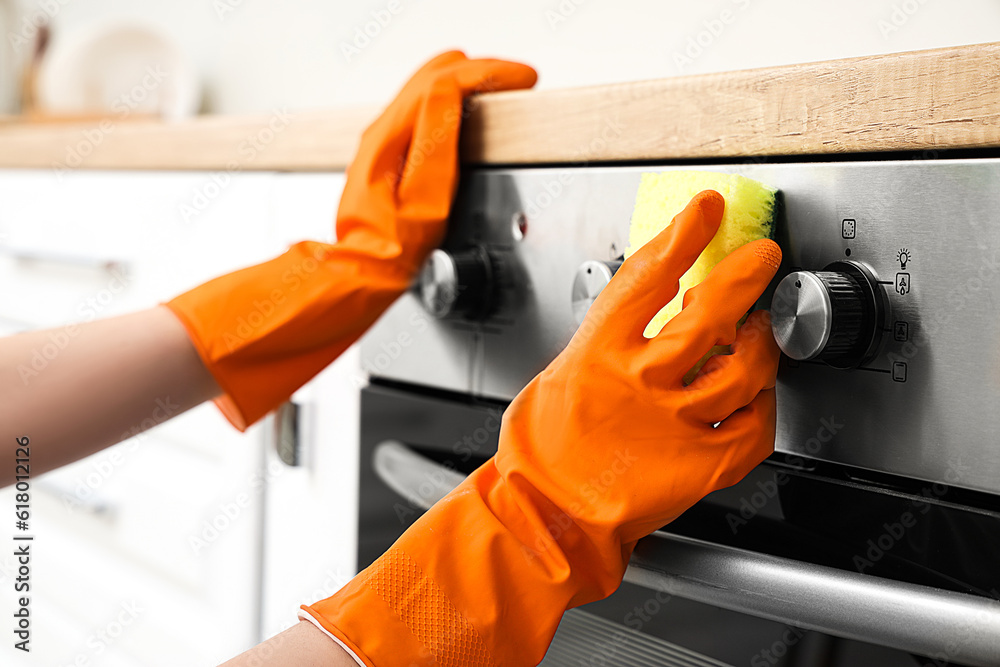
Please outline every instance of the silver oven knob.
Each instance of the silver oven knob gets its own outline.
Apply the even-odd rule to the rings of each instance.
[[[776,288],[771,305],[772,330],[779,347],[789,357],[796,360],[820,360],[838,368],[853,368],[868,362],[877,355],[885,322],[886,300],[884,291],[871,271],[857,262],[842,261],[831,264],[821,271],[797,271],[786,276]]]
[[[493,285],[493,267],[491,257],[484,249],[478,247],[453,253],[439,249],[433,251],[421,271],[419,282],[421,300],[429,313],[437,319],[455,315],[473,319],[483,318],[490,310],[494,302]]]
[[[623,262],[616,260],[608,262],[593,260],[587,260],[577,269],[572,288],[572,308],[575,319],[578,325],[582,323],[591,305],[600,293],[608,284]]]

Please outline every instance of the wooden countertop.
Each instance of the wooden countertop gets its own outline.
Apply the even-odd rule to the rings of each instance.
[[[940,149],[1000,146],[1000,42],[924,51],[603,86],[547,91],[518,91],[485,95],[473,100],[463,131],[462,155],[465,162],[493,164],[570,163]],[[177,123],[116,119],[85,125],[32,125],[0,122],[0,167],[47,168],[341,171],[352,158],[361,132],[379,110],[368,108],[241,117],[208,116]]]

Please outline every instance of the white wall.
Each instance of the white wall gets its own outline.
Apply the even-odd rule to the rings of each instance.
[[[311,0],[0,0],[28,7],[55,7],[56,38],[93,22],[135,21],[160,27],[182,46],[202,76],[209,110],[227,113],[261,111],[284,105],[294,109],[386,101],[419,63],[438,51],[456,47],[476,55],[499,55],[532,63],[541,73],[540,87],[552,88],[699,73],[990,41],[1000,35],[1000,4],[994,0],[841,0],[835,3],[794,0],[712,0],[700,2],[641,0],[508,0],[504,3],[461,0],[365,0],[357,2]],[[349,59],[342,51],[376,11],[392,18],[359,53]],[[690,63],[679,64],[678,57],[698,38],[707,46],[692,49]],[[13,54],[9,38],[4,45],[4,61]]]

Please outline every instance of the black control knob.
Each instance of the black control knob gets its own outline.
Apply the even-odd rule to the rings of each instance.
[[[477,247],[467,250],[453,252],[437,249],[433,251],[421,271],[420,278],[420,293],[422,302],[429,313],[437,319],[457,315],[470,319],[479,319],[486,316],[492,308],[494,299],[494,267],[490,256],[485,249]]]
[[[838,368],[853,368],[868,362],[877,355],[886,319],[886,299],[884,291],[871,271],[861,263],[844,261],[830,264],[821,271],[800,271],[791,273],[780,282],[775,291],[771,307],[772,328],[778,345],[785,354],[795,360],[820,360]]]

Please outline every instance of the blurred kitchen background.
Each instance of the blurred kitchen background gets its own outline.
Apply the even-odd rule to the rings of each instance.
[[[118,26],[148,27],[173,43],[189,64],[203,94],[202,110],[213,113],[265,112],[277,106],[299,109],[385,102],[420,62],[445,48],[462,48],[471,55],[494,54],[531,63],[541,72],[539,88],[557,88],[748,68],[993,41],[1000,23],[1000,3],[989,0],[845,0],[835,4],[772,0],[717,0],[693,3],[679,1],[525,0],[486,4],[446,0],[382,0],[355,2],[233,0],[2,0],[0,18],[4,38],[2,110],[16,109],[17,65],[23,65],[31,47],[11,35],[32,40],[34,29],[25,27],[51,15],[53,52],[86,33]],[[381,14],[390,16],[374,29],[367,25]],[[733,19],[719,27],[723,12],[729,12]]]
[[[357,2],[306,0],[0,0],[0,109],[5,123],[99,117],[127,99],[129,117],[175,121],[197,114],[277,114],[302,110],[385,104],[420,62],[449,47],[524,61],[538,68],[543,89],[687,75],[993,41],[1000,32],[1000,4],[994,0],[843,0],[837,4],[778,0],[651,1],[559,0],[487,3],[452,0],[368,0]],[[209,405],[35,482],[34,653],[13,652],[9,633],[0,647],[0,665],[132,665],[215,664],[295,622],[297,605],[334,593],[355,571],[358,450],[358,388],[363,384],[362,361],[356,349],[298,394],[307,464],[291,468],[277,458],[271,421],[239,435]],[[140,173],[11,169],[0,173],[0,333],[66,324],[150,306],[218,273],[270,257],[301,237],[330,240],[342,173],[239,173],[222,185],[217,174],[190,172]],[[0,616],[10,619],[13,560],[0,556]],[[159,67],[168,73],[162,85],[141,80]],[[0,492],[0,508],[13,507],[10,489]]]

